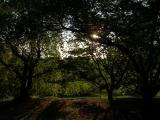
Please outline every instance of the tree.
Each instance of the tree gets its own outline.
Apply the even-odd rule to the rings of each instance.
[[[104,1],[99,0],[95,1],[87,2],[85,6],[90,5],[91,8],[80,9],[79,10],[79,16],[75,16],[71,13],[73,21],[74,28],[77,28],[78,30],[83,36],[88,37],[92,40],[90,35],[94,32],[100,36],[100,39],[95,40],[101,44],[105,44],[108,46],[112,46],[117,48],[127,55],[134,67],[136,71],[141,77],[140,84],[143,98],[147,99],[152,97],[156,94],[160,87],[158,83],[159,75],[159,53],[158,55],[159,49],[159,37],[158,39],[159,31],[158,33],[159,25],[159,1],[145,1],[147,2],[139,1],[124,1],[126,0],[118,1],[120,0],[114,1]],[[85,9],[87,9],[87,13],[84,15]],[[114,40],[111,36],[111,34],[114,34]],[[90,21],[88,22],[84,20]],[[85,26],[82,25],[85,24]]]
[[[52,44],[56,44],[52,39],[49,45],[46,40],[45,43],[43,39],[44,44],[43,42],[39,40],[43,38],[43,37],[38,38],[40,39],[35,39],[34,41],[30,41],[26,40],[23,44],[20,40],[15,43],[12,42],[11,44],[10,42],[5,46],[11,51],[7,54],[10,54],[10,58],[7,59],[9,60],[3,60],[6,58],[2,57],[1,58],[0,62],[8,69],[14,72],[19,80],[21,81],[20,93],[19,97],[23,99],[25,99],[30,96],[30,91],[32,87],[32,80],[34,77],[38,77],[42,75],[52,71],[53,69],[51,65],[48,69],[47,67],[43,70],[39,71],[38,69],[34,69],[38,66],[39,62],[41,63],[39,64],[44,64],[40,61],[44,61],[48,62],[49,60],[48,61],[44,60],[48,58],[46,57],[50,57],[50,58],[58,54],[56,52],[55,54],[56,48],[51,51],[52,50],[48,48],[51,47],[53,47]],[[0,55],[4,55],[4,52],[3,54]],[[17,64],[14,63],[17,62]],[[48,36],[47,34],[46,37]],[[52,38],[53,40],[53,35]],[[48,39],[50,38],[45,38]],[[8,45],[9,43],[9,47]]]
[[[52,57],[57,54],[57,44],[58,34],[55,32],[49,32],[52,25],[52,31],[56,31],[59,30],[56,25],[54,26],[51,22],[50,20],[46,21],[46,17],[48,17],[48,14],[43,14],[42,10],[45,6],[41,9],[35,7],[41,7],[35,5],[35,1],[31,2],[32,1],[28,2],[17,1],[16,3],[13,1],[5,1],[1,3],[2,12],[1,17],[2,18],[0,22],[1,24],[1,29],[0,27],[1,32],[0,36],[2,49],[1,50],[1,57],[0,62],[9,70],[13,71],[16,75],[16,76],[20,81],[20,85],[21,83],[20,89],[19,98],[23,100],[29,98],[30,94],[30,91],[32,87],[32,80],[34,76],[37,76],[42,74],[39,73],[35,75],[35,68],[39,62],[41,60],[46,57]],[[9,55],[10,53],[10,58],[6,61],[4,57],[2,57],[2,56],[7,53],[4,52],[8,52]],[[42,73],[50,72],[52,70],[50,69]],[[14,59],[17,63],[13,62]],[[38,4],[39,5],[43,3]],[[53,48],[54,45],[54,50]]]
[[[92,42],[88,41],[88,45],[86,42],[85,48],[77,49],[77,48],[71,52],[69,52],[75,55],[81,55],[89,58],[92,63],[92,65],[90,62],[89,68],[84,67],[83,69],[87,71],[81,73],[82,76],[84,74],[86,80],[92,83],[97,86],[101,90],[106,90],[108,98],[108,101],[112,112],[112,116],[114,120],[115,118],[116,106],[114,102],[114,91],[120,88],[121,87],[127,87],[127,86],[135,84],[136,87],[136,81],[137,77],[136,73],[133,68],[129,60],[125,54],[124,54],[116,48],[112,47],[107,47],[107,49],[105,45],[102,46],[102,45],[95,42]]]
[[[145,106],[150,106],[153,98],[157,93],[160,89],[160,75],[159,46],[160,41],[159,38],[159,29],[160,25],[159,21],[160,11],[160,3],[158,0],[138,1],[134,0],[130,1],[126,0],[118,0],[112,1],[110,0],[106,1],[102,0],[88,1],[84,2],[83,0],[81,1],[86,4],[84,8],[76,9],[78,14],[74,15],[71,11],[70,14],[72,17],[73,24],[72,29],[67,30],[75,31],[79,32],[84,37],[90,38],[92,33],[97,33],[100,37],[100,39],[95,40],[100,43],[108,46],[112,46],[120,50],[129,57],[128,58],[132,63],[136,72],[140,76],[136,78],[138,78],[139,90],[141,93],[143,99],[144,107],[144,110],[149,110]],[[113,32],[115,39],[109,36]]]
[[[160,5],[158,1],[152,2],[154,1],[151,1],[146,3],[140,2],[120,2],[120,3],[116,8],[118,7],[121,12],[115,13],[115,19],[113,15],[112,19],[111,17],[112,21],[110,25],[108,25],[110,30],[114,32],[117,37],[117,41],[111,41],[113,40],[107,37],[104,37],[102,41],[105,44],[116,47],[119,49],[128,56],[129,59],[132,63],[135,69],[135,70],[139,76],[139,80],[138,81],[140,93],[142,95],[143,101],[144,118],[149,117],[150,113],[151,113],[150,110],[152,102],[153,97],[157,94],[160,89],[159,83],[160,81],[160,74],[159,69],[160,71],[159,62],[159,37],[158,39],[159,31],[158,33],[159,26],[159,22],[158,18],[159,14],[159,10],[156,5]],[[148,11],[147,13],[146,15],[146,11]]]

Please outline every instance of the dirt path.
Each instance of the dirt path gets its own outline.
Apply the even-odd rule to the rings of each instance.
[[[88,120],[99,119],[103,116],[104,110],[107,106],[106,101],[104,100],[87,100],[81,99],[83,100],[67,99],[63,99],[57,100],[49,99],[41,100],[35,99],[24,103],[18,104],[14,104],[10,102],[7,102],[1,103],[0,110],[0,120]]]

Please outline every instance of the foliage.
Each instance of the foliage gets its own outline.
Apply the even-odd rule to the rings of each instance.
[[[62,87],[67,86],[64,95],[79,94],[86,93],[87,90],[91,91],[90,86],[84,82],[84,87],[80,81],[89,81],[95,84],[100,88],[104,88],[110,90],[116,89],[120,87],[126,89],[126,87],[136,89],[140,95],[142,95],[144,102],[150,102],[153,97],[157,94],[160,89],[160,57],[159,52],[160,42],[159,37],[160,11],[159,7],[160,3],[158,0],[130,0],[132,1],[124,0],[106,0],[108,1],[100,0],[69,0],[69,2],[64,0],[59,1],[48,0],[50,1],[39,0],[41,1],[33,0],[26,1],[16,0],[17,1],[9,0],[0,2],[0,68],[1,72],[0,77],[1,81],[0,86],[6,92],[5,94],[1,93],[1,96],[11,95],[29,96],[30,90],[32,90],[37,94],[48,95],[58,95],[63,93]],[[68,29],[73,35],[73,41],[79,42],[81,40],[83,47],[68,52],[69,54],[73,54],[73,56],[68,58],[60,59],[60,55],[58,47],[60,47],[60,41],[63,42],[62,36]],[[36,88],[40,85],[42,87],[41,92]],[[96,39],[91,36],[94,34],[98,36]],[[77,89],[75,91],[71,85],[76,86]],[[12,88],[13,90],[6,91]],[[93,43],[95,45],[89,45]],[[78,57],[79,54],[82,57]],[[36,93],[35,88],[38,92]],[[83,43],[87,41],[84,45]]]
[[[0,77],[0,91],[1,89],[0,94],[0,98],[8,97],[11,96],[15,96],[17,95],[19,91],[18,92],[19,83],[16,79],[16,78],[15,74],[7,70],[4,66],[0,65],[0,72],[1,70]]]
[[[160,79],[160,75],[159,56],[159,25],[160,20],[159,19],[159,14],[160,10],[159,7],[160,3],[158,0],[138,1],[134,0],[130,1],[124,0],[116,0],[114,1],[110,0],[106,1],[102,0],[97,0],[95,1],[85,2],[84,8],[77,9],[73,7],[73,10],[76,9],[78,14],[75,15],[74,12],[69,12],[73,23],[71,28],[75,28],[71,31],[77,30],[79,35],[80,33],[82,37],[88,38],[92,41],[95,41],[108,46],[112,46],[119,49],[122,53],[126,55],[134,67],[135,70],[138,75],[138,80],[139,89],[140,93],[146,101],[147,100],[152,99],[157,93],[160,89],[159,83]],[[93,39],[91,36],[92,33],[96,33],[99,35],[99,39]]]
[[[92,93],[94,87],[93,86],[93,85],[87,82],[81,81],[77,81],[75,82],[68,82],[70,83],[66,84],[66,88],[64,88],[64,95],[62,96],[90,96]]]

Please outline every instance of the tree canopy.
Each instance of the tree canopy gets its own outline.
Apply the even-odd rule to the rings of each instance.
[[[53,68],[58,69],[59,65],[62,71],[67,74],[67,79],[71,78],[75,80],[78,76],[81,79],[90,79],[99,80],[99,76],[105,80],[108,85],[112,87],[106,87],[108,91],[120,86],[126,84],[122,79],[123,77],[128,81],[127,85],[131,84],[135,85],[144,102],[144,105],[150,103],[160,89],[160,19],[160,0],[80,0],[46,0],[48,1],[40,0],[2,0],[0,3],[0,69],[5,70],[7,75],[0,74],[4,80],[8,77],[6,76],[13,73],[13,78],[19,79],[19,97],[25,98],[29,97],[33,82],[35,76],[45,75],[47,73],[53,72]],[[60,48],[65,40],[66,39],[71,39],[74,43],[78,42],[77,47],[81,41],[83,47],[72,50],[68,52],[73,57],[67,58],[62,58]],[[97,65],[99,71],[99,75],[95,69],[93,73],[91,73],[91,69]],[[72,34],[69,38],[67,31],[68,31]],[[78,64],[74,64],[75,60]],[[101,54],[105,55],[102,58]],[[95,43],[92,46],[91,43]],[[72,71],[69,74],[68,71]],[[115,84],[116,82],[121,84]]]

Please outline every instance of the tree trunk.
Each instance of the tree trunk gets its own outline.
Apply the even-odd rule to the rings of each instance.
[[[20,94],[18,98],[19,98],[19,100],[23,101],[29,99],[30,97],[30,91],[32,87],[32,82],[33,72],[34,66],[31,65],[33,64],[25,63],[24,66],[23,76],[21,81]]]
[[[23,100],[21,101],[26,100],[30,98],[29,93],[29,88],[28,90],[26,85],[28,81],[29,80],[23,80],[21,81],[27,81],[25,83],[23,82],[23,84],[21,84],[20,94],[18,98],[20,99],[18,100]]]
[[[113,104],[113,95],[112,90],[109,90],[108,93],[108,98],[109,104],[112,108]]]
[[[142,111],[143,119],[153,119],[153,113],[152,115],[153,111],[153,107],[152,109],[153,105],[153,100],[152,89],[149,89],[149,87],[147,87],[141,92],[143,92],[142,95]]]
[[[114,104],[113,95],[113,90],[108,90],[108,99],[111,110],[112,114],[112,120],[116,120],[115,108]]]

